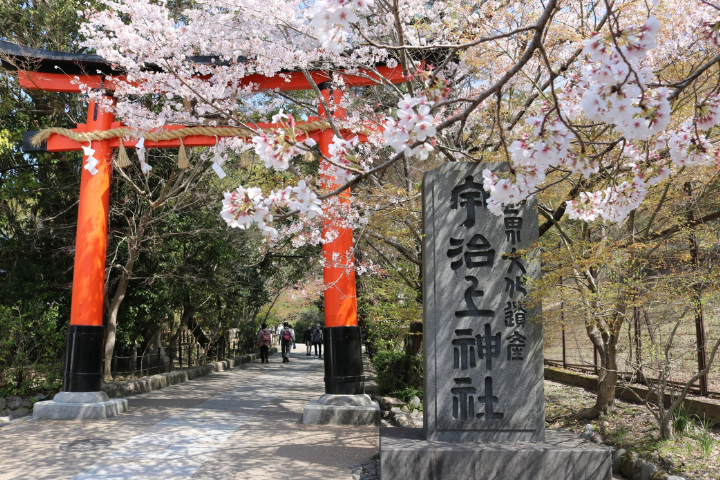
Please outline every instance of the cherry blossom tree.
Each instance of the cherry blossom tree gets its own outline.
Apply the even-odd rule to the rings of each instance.
[[[84,28],[85,44],[127,72],[126,80],[117,82],[115,113],[137,132],[177,124],[248,124],[257,90],[242,80],[250,74],[276,75],[291,70],[305,72],[317,95],[307,107],[307,116],[326,102],[307,72],[315,70],[376,73],[377,64],[400,65],[408,81],[398,86],[379,84],[374,94],[383,100],[373,107],[362,101],[369,94],[345,90],[345,118],[334,118],[327,108],[326,118],[337,133],[325,165],[334,182],[323,182],[320,177],[299,178],[296,186],[262,194],[245,185],[224,198],[223,216],[230,226],[244,228],[255,223],[274,236],[273,217],[296,213],[310,217],[320,214],[318,203],[350,186],[377,177],[392,164],[408,159],[418,165],[435,152],[449,161],[481,161],[490,157],[510,161],[511,169],[503,174],[484,172],[491,210],[499,214],[505,205],[519,202],[557,182],[584,183],[562,207],[573,219],[621,221],[644,200],[648,188],[679,170],[720,161],[720,154],[713,142],[712,130],[720,120],[720,95],[717,84],[718,8],[707,2],[644,1],[546,2],[487,1],[474,5],[452,0],[443,2],[360,0],[319,0],[312,4],[300,1],[201,0],[174,17],[165,2],[144,0],[103,0],[104,10],[78,12],[89,19]],[[256,131],[251,142],[227,143],[238,151],[252,147],[267,168],[287,170],[314,146],[310,139],[299,140],[292,131],[295,119],[280,112],[271,119],[279,128]],[[371,129],[376,131],[363,147],[339,133]],[[264,107],[267,112],[295,99],[279,92],[263,92],[275,99]],[[199,55],[213,55],[213,63],[198,63]],[[500,113],[488,123],[486,110]],[[334,88],[342,88],[342,77],[336,75]],[[341,185],[328,192],[324,184]]]
[[[115,104],[105,104],[138,135],[173,124],[246,126],[253,131],[251,138],[219,142],[214,163],[229,169],[251,153],[268,169],[290,172],[298,181],[269,190],[242,184],[223,198],[221,215],[230,227],[247,228],[256,225],[271,238],[291,237],[295,245],[332,241],[334,232],[320,228],[322,218],[333,218],[335,226],[356,228],[361,238],[383,243],[419,269],[419,214],[402,219],[403,230],[382,231],[383,215],[416,201],[422,173],[444,162],[508,161],[508,171],[483,173],[490,211],[500,215],[505,207],[539,194],[545,223],[540,228],[541,236],[564,219],[622,226],[649,194],[681,174],[690,182],[720,168],[717,125],[720,121],[720,6],[706,0],[549,0],[542,2],[503,0],[478,2],[402,0],[197,0],[177,15],[163,0],[100,0],[105,9],[83,11],[85,44],[125,72],[124,79],[116,79]],[[310,94],[259,90],[249,75],[284,75],[300,71],[312,88]],[[336,134],[326,156],[295,128],[298,120],[320,115]],[[334,92],[344,93],[333,109],[310,73],[325,70]],[[378,85],[364,88],[347,88],[343,73],[375,78]],[[378,66],[401,69],[406,82],[396,85],[382,80]],[[321,157],[319,169],[307,169],[307,158]],[[351,187],[354,195],[341,201],[337,195]],[[418,278],[406,270],[404,279],[410,286]],[[606,366],[613,361],[598,345]],[[259,128],[261,120],[273,123],[273,128]],[[363,144],[356,139],[358,133],[368,137]]]

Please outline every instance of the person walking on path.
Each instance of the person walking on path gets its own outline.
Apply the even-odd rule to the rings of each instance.
[[[312,333],[312,342],[315,348],[315,358],[322,358],[323,335],[323,331],[318,323]],[[317,353],[319,349],[319,354]]]
[[[277,342],[279,346],[281,343],[281,336],[283,331],[283,327],[280,323],[277,325],[276,332]]]
[[[312,326],[308,324],[308,328],[305,332],[303,341],[306,345],[306,356],[311,356],[312,346]]]
[[[289,355],[291,347],[295,344],[295,337],[294,332],[288,322],[284,322],[284,327],[280,335],[281,341],[281,348],[283,360],[283,363],[289,363]]]
[[[295,349],[296,347],[296,335],[292,326],[292,324],[288,324],[288,328],[290,329],[292,336],[292,345],[291,349]],[[289,359],[290,348],[288,351],[288,361]]]
[[[258,333],[257,340],[257,344],[260,349],[260,353],[261,363],[269,363],[268,355],[268,351],[272,343],[272,336],[271,332],[267,327],[266,323],[263,323]]]

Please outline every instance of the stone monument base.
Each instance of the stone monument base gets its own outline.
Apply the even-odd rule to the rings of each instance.
[[[441,480],[473,479],[496,480],[612,480],[612,449],[582,440],[579,435],[560,430],[546,430],[546,441],[537,443],[523,442],[426,442],[422,428],[380,428],[380,467],[382,480],[406,480],[410,479]]]
[[[325,394],[316,401],[311,401],[304,407],[302,424],[335,425],[376,426],[380,426],[380,408],[378,403],[373,401],[367,394],[355,395],[335,395]]]
[[[122,413],[128,409],[128,403],[126,399],[110,399],[105,392],[60,392],[50,401],[37,402],[33,408],[33,420],[74,420],[78,419],[89,420],[102,420]]]

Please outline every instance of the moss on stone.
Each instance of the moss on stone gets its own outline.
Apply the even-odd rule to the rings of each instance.
[[[661,470],[656,470],[655,472],[651,473],[650,478],[650,480],[665,480],[668,474],[665,472]]]
[[[629,451],[623,455],[620,469],[622,474],[629,478],[633,478],[633,469],[635,461],[638,457],[637,453]]]

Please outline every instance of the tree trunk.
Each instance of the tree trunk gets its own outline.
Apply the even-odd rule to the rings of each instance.
[[[134,263],[139,255],[140,245],[144,232],[153,210],[152,207],[143,214],[134,236],[129,235],[128,242],[128,260],[125,267],[109,309],[109,314],[106,329],[105,358],[105,376],[111,375],[111,367],[112,357],[115,346],[117,317],[120,305],[124,299],[129,282],[134,267]]]
[[[672,415],[661,405],[659,410],[660,422],[660,435],[663,440],[674,440],[675,438],[674,425],[672,421]]]
[[[121,303],[124,299],[137,255],[137,247],[130,250],[130,256],[120,279],[111,303],[106,328],[105,355],[105,371],[104,373],[106,377],[111,376],[111,369],[112,359],[116,341],[116,333],[117,317]]]
[[[124,299],[129,281],[128,275],[123,274],[119,282],[109,310],[109,314],[106,329],[105,356],[105,375],[106,377],[111,375],[111,364],[116,341],[116,333],[117,317],[120,305]]]
[[[607,407],[614,405],[615,395],[615,388],[618,380],[616,350],[615,346],[609,342],[605,342],[605,354],[601,356],[601,367],[598,377],[598,392],[595,405],[593,408],[598,414],[598,416],[607,412]]]
[[[407,354],[414,356],[418,354],[422,350],[423,332],[423,322],[414,322],[410,324],[407,347],[406,350]]]
[[[602,333],[594,321],[586,322],[587,333],[600,355],[600,368],[598,374],[598,389],[595,406],[583,409],[571,417],[575,419],[595,419],[606,413],[608,408],[614,404],[615,396],[615,389],[618,381],[617,352],[616,347],[622,325],[620,317],[625,313],[626,307],[624,303],[620,302],[617,307],[616,317],[603,326]]]
[[[190,315],[187,319],[187,325],[191,333],[195,338],[197,342],[201,344],[201,348],[205,348],[212,340],[212,338],[208,337],[202,329],[193,318],[193,315]]]
[[[615,389],[618,381],[616,349],[614,343],[607,341],[603,341],[603,349],[600,358],[600,367],[598,377],[596,403],[593,407],[582,409],[571,417],[573,419],[596,419],[607,412],[608,408],[614,404],[615,398]]]

